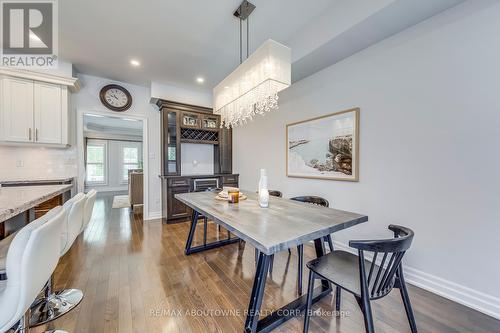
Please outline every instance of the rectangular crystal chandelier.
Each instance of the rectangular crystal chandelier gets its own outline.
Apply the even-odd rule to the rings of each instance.
[[[221,115],[221,127],[229,128],[244,124],[258,114],[262,114],[278,108],[278,92],[291,85],[291,49],[273,40],[269,39],[265,42],[230,74],[213,89],[214,100],[214,113]]]

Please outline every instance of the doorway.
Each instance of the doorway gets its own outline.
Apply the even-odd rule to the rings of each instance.
[[[147,119],[141,116],[131,115],[122,116],[112,112],[102,111],[78,111],[77,128],[78,174],[78,190],[86,192],[94,188],[98,193],[104,193],[114,196],[114,206],[118,209],[127,208],[136,213],[143,213],[144,219],[148,219],[148,178],[149,180],[147,141]]]

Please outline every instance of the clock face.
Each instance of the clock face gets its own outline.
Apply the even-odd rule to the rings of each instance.
[[[120,86],[116,85],[107,85],[101,89],[100,98],[102,103],[108,108],[114,111],[124,111],[131,107],[132,99],[130,93],[124,88]]]
[[[114,88],[110,89],[105,92],[105,98],[107,102],[111,105],[115,107],[124,107],[127,103],[128,100],[126,94],[122,91],[118,89]]]

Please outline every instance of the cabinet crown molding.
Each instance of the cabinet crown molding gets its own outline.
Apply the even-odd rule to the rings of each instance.
[[[39,81],[67,86],[69,90],[73,93],[75,93],[79,91],[81,87],[78,78],[70,77],[66,77],[52,74],[36,72],[27,70],[8,68],[4,67],[0,67],[0,75],[3,75],[32,80]]]
[[[208,107],[194,105],[172,101],[162,99],[153,97],[150,99],[150,103],[153,104],[157,105],[160,112],[163,108],[176,109],[174,110],[185,111],[191,111],[203,113],[213,114],[213,109]]]

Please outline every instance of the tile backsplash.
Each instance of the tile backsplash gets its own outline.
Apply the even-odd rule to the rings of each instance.
[[[59,148],[37,147],[5,146],[0,146],[0,181],[17,180],[31,180],[68,178],[77,176],[77,158],[76,147],[63,149]]]

